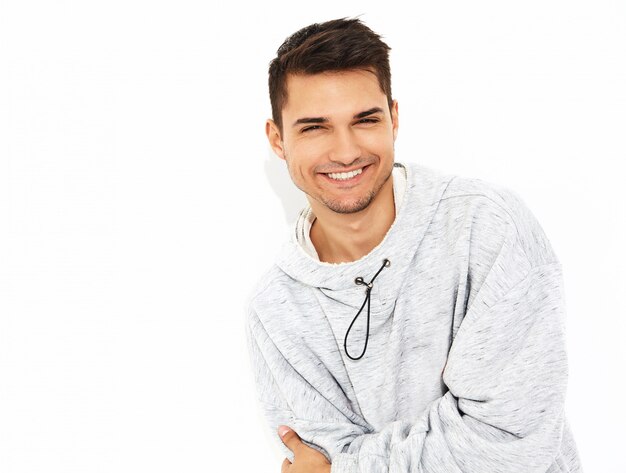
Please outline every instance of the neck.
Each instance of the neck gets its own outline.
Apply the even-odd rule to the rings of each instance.
[[[317,251],[320,261],[331,263],[350,262],[358,260],[372,251],[384,238],[395,219],[395,208],[393,190],[393,178],[390,176],[368,207],[362,211],[351,214],[339,214],[332,211],[316,202],[311,202],[312,210],[316,217],[311,229],[310,238]]]

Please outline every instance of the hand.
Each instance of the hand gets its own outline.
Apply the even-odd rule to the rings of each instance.
[[[282,464],[281,473],[330,473],[331,469],[331,465],[323,454],[317,450],[303,443],[297,433],[286,426],[280,426],[277,431],[283,442],[294,454],[294,461],[292,464],[286,457]]]

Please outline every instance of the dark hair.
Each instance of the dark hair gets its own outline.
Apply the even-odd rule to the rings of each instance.
[[[388,53],[391,48],[381,40],[381,37],[356,18],[349,19],[345,17],[320,23],[314,23],[299,30],[287,38],[277,51],[277,56],[269,64],[269,92],[273,119],[283,135],[282,110],[287,102],[287,74],[315,74],[327,71],[341,71],[358,69],[369,70],[377,76],[381,90],[386,94],[390,111],[392,110],[391,78]]]

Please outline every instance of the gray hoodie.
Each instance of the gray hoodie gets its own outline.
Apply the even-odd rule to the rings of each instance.
[[[272,433],[291,462],[295,456],[279,439],[276,428],[283,423],[295,430],[306,444],[322,452],[332,463],[331,473],[440,473],[541,473],[582,472],[577,450],[564,410],[568,372],[565,332],[565,300],[561,264],[538,221],[515,192],[482,180],[451,175],[418,164],[395,164],[406,169],[407,180],[402,202],[392,226],[379,245],[356,262],[333,264],[318,261],[305,250],[295,234],[308,210],[304,210],[273,264],[249,296],[246,334],[259,403]]]

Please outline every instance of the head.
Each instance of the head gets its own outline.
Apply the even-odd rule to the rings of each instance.
[[[339,213],[355,213],[367,208],[390,178],[394,160],[394,147],[398,126],[397,102],[392,99],[388,47],[379,36],[357,19],[344,18],[311,25],[301,29],[286,39],[277,52],[277,57],[271,61],[269,71],[269,86],[272,116],[266,123],[266,134],[275,153],[286,161],[293,183],[306,193],[314,211],[321,206]],[[355,178],[351,174],[337,175],[356,170]]]

